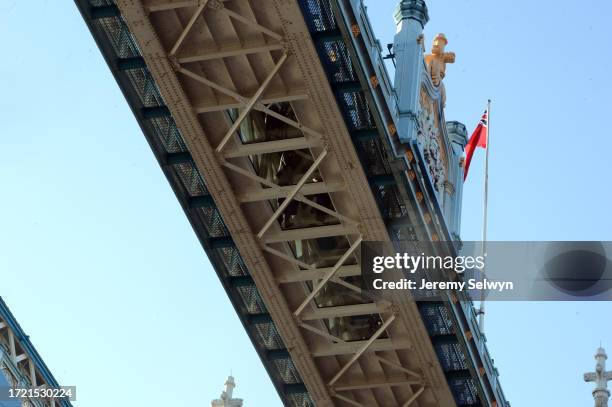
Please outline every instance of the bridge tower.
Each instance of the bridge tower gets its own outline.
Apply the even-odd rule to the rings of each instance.
[[[610,396],[610,392],[607,386],[607,382],[612,380],[612,371],[606,371],[606,365],[607,355],[605,351],[602,347],[599,347],[595,355],[596,365],[594,372],[586,373],[584,375],[585,382],[593,382],[596,386],[592,393],[596,407],[608,407],[608,401]]]

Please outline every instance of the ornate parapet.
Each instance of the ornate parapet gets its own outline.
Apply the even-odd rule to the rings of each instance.
[[[447,177],[448,169],[448,149],[444,134],[443,128],[440,124],[443,113],[440,108],[439,103],[435,94],[432,95],[426,86],[422,86],[419,99],[418,124],[416,139],[417,144],[426,162],[434,188],[439,194],[442,190],[443,184]]]

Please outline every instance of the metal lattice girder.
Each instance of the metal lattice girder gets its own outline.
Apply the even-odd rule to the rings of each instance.
[[[348,382],[342,382],[336,385],[334,388],[335,391],[346,391],[364,389],[371,389],[385,387],[405,386],[406,385],[421,384],[420,380],[409,379],[402,377],[398,377],[396,378],[382,378],[366,380],[359,380]]]
[[[228,179],[218,161],[210,142],[189,101],[175,72],[176,66],[168,59],[161,59],[157,56],[167,54],[141,2],[118,1],[122,14],[134,36],[139,40],[139,47],[162,95],[173,102],[168,105],[173,118],[179,127],[191,154],[195,164],[201,172],[207,187],[225,221],[227,227],[232,234],[235,245],[239,250],[257,286],[265,291],[273,294],[274,299],[266,298],[266,307],[275,320],[284,320],[288,322],[277,327],[286,342],[286,346],[294,353],[308,354],[308,348],[296,324],[291,324],[292,317],[283,297],[273,279],[273,275],[254,236],[246,233],[236,233],[240,230],[244,231],[249,230],[249,225],[241,210],[238,202],[233,195],[227,195]],[[300,372],[306,380],[310,395],[315,402],[323,406],[331,406],[332,402],[323,383],[319,378],[313,360],[306,359],[299,362]]]
[[[389,237],[367,181],[342,117],[326,79],[298,5],[281,0],[185,1],[149,1],[118,0],[119,7],[137,41],[143,57],[185,140],[194,164],[203,176],[208,191],[224,221],[232,243],[239,250],[256,290],[269,314],[254,314],[251,320],[274,322],[313,402],[318,406],[331,406],[337,380],[345,374],[361,379],[382,374],[392,382],[395,376],[385,374],[384,363],[374,357],[376,351],[387,352],[391,363],[404,367],[431,365],[424,337],[418,331],[418,309],[399,309],[399,323],[392,323],[396,316],[388,313],[386,304],[375,305],[371,310],[381,322],[375,330],[359,334],[368,340],[348,342],[331,333],[318,318],[310,320],[311,326],[301,321],[319,312],[315,299],[331,281],[359,299],[360,288],[348,277],[358,277],[354,265],[357,247],[362,239],[387,241]],[[249,161],[250,155],[309,149],[316,164],[318,182],[306,183],[303,176],[296,185],[280,186],[258,175]],[[238,133],[244,120],[256,110],[302,132],[309,145],[296,141],[265,144],[242,145]],[[346,240],[350,246],[332,267],[320,269],[295,256],[289,244],[328,237]],[[411,388],[416,379],[411,377],[404,386],[395,386],[392,393],[386,385],[374,390],[366,388],[346,390],[348,399],[363,400],[362,405],[399,406],[420,396]],[[283,230],[277,219],[293,199],[338,219],[339,224]],[[370,301],[363,296],[360,310],[337,307],[327,315],[338,319],[361,315]],[[279,101],[291,103],[296,116],[285,116],[267,105]],[[332,204],[326,206],[308,197],[315,194],[329,194]],[[313,273],[315,285],[304,284],[301,273]],[[229,121],[223,111],[237,108],[238,118]],[[429,368],[423,370],[429,378],[439,373]],[[301,277],[292,280],[285,277],[292,271]],[[429,392],[427,400],[435,398],[433,392]],[[440,382],[426,380],[435,387]],[[448,400],[443,393],[437,400]]]

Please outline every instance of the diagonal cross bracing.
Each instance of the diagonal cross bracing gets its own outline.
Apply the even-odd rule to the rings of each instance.
[[[265,295],[272,295],[264,299],[272,301],[279,298],[278,286],[270,286],[269,277],[280,273],[272,273],[261,267],[265,262],[262,251],[270,253],[310,272],[314,272],[316,283],[296,309],[294,322],[295,326],[303,326],[301,319],[308,318],[314,297],[330,282],[341,283],[343,278],[359,276],[345,262],[354,255],[363,237],[362,230],[367,230],[371,238],[378,236],[384,240],[384,224],[371,224],[379,212],[374,216],[364,216],[364,206],[375,207],[369,191],[365,192],[367,199],[354,199],[354,203],[359,206],[359,221],[353,220],[354,214],[336,208],[331,209],[305,197],[310,193],[343,193],[348,190],[362,189],[362,183],[355,183],[354,178],[362,173],[353,165],[347,165],[346,154],[354,156],[354,150],[347,151],[330,135],[305,125],[298,120],[291,119],[269,108],[266,104],[274,102],[265,99],[264,94],[273,77],[278,76],[289,55],[286,51],[278,58],[281,48],[275,44],[266,49],[236,50],[240,56],[252,52],[257,54],[274,53],[270,58],[275,61],[273,70],[269,72],[253,96],[246,97],[241,95],[251,93],[239,87],[231,89],[186,68],[183,64],[226,58],[228,54],[219,47],[217,53],[185,56],[177,52],[191,39],[189,33],[200,24],[206,24],[205,19],[200,18],[207,8],[223,14],[255,30],[284,44],[288,40],[275,29],[270,29],[251,18],[229,9],[216,0],[191,2],[169,2],[153,1],[149,3],[148,11],[170,11],[179,6],[196,8],[194,12],[167,54],[169,58],[165,63],[158,60],[160,46],[148,30],[152,31],[143,11],[136,2],[121,0],[119,4],[122,12],[128,11],[127,18],[133,31],[140,32],[141,39],[146,38],[147,42],[141,42],[147,64],[154,66],[153,74],[158,82],[168,81],[160,89],[165,98],[172,101],[169,108],[182,130],[186,129],[188,144],[197,166],[205,175],[207,186],[211,183],[210,192],[215,201],[221,197],[230,201],[219,208],[223,217],[228,219],[234,216],[228,223],[228,227],[240,251],[257,260],[248,262],[247,266],[251,269],[255,282]],[[307,185],[305,176],[294,186],[282,187],[257,176],[253,171],[238,162],[230,163],[227,159],[242,160],[258,149],[263,154],[274,151],[291,151],[283,149],[290,147],[281,143],[246,147],[229,144],[241,123],[252,110],[260,111],[298,129],[309,137],[305,139],[312,145],[297,144],[295,150],[307,148],[315,150],[317,158],[308,171],[308,176],[317,168],[325,175],[328,166],[323,160],[330,152],[328,142],[319,142],[319,140],[333,140],[334,148],[333,160],[342,160],[342,179],[330,177],[331,182],[318,182]],[[206,104],[204,108],[190,105],[177,90],[178,76],[168,74],[168,67],[194,80],[236,100],[236,104],[225,104],[227,109],[241,108],[239,118],[232,123],[215,148],[219,155],[211,154],[211,147],[201,129],[195,129],[194,124],[198,122],[196,113],[222,111],[223,105]],[[388,343],[386,350],[408,349],[407,341],[381,342],[380,335],[390,327],[395,315],[385,318],[381,326],[362,347],[352,350],[351,362],[344,365],[323,391],[318,380],[313,375],[311,362],[302,363],[309,352],[303,353],[302,342],[293,343],[292,352],[300,355],[296,360],[296,365],[318,405],[331,405],[330,396],[334,394],[333,386],[339,377],[358,364],[357,359],[371,354],[370,350],[379,348],[379,343]],[[291,257],[291,253],[282,242],[321,237],[326,236],[345,236],[351,245],[334,266],[323,270]],[[305,230],[275,231],[269,230],[292,200],[303,202],[323,212],[337,217],[343,224],[309,228]],[[266,221],[259,234],[246,237],[244,231],[249,228],[241,223],[239,202],[258,204],[266,200],[284,198],[283,202]],[[230,184],[218,169],[222,167],[269,187],[263,190],[241,190],[235,195],[223,187],[222,183]],[[357,315],[347,311],[339,310],[333,318]],[[273,305],[271,312],[273,319],[284,321]],[[286,327],[282,337],[293,338],[295,333]],[[284,285],[301,284],[305,280],[292,281],[285,280]],[[311,332],[315,329],[321,332],[326,332],[316,326],[312,329],[301,327]],[[253,247],[253,240],[259,241],[258,250]],[[282,2],[275,5],[282,8],[289,6]],[[336,346],[345,344],[337,337]],[[376,313],[387,312],[380,308],[375,308]],[[309,97],[313,94],[311,87],[306,93]],[[347,281],[345,287],[357,287]],[[204,144],[206,148],[206,155],[201,151]],[[256,274],[263,271],[264,279]],[[240,4],[256,4],[241,1]],[[350,142],[349,137],[343,136],[346,141]],[[266,244],[275,244],[274,249]],[[325,119],[320,117],[321,122],[325,124]],[[345,178],[352,180],[346,184]],[[297,23],[303,24],[300,18]],[[290,41],[296,41],[294,36]],[[317,101],[312,101],[316,107]]]

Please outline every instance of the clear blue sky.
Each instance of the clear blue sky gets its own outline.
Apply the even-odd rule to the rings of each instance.
[[[0,4],[0,32],[4,56],[0,69],[3,96],[0,102],[0,183],[2,187],[2,210],[0,214],[0,292],[59,381],[77,387],[78,406],[106,406],[109,399],[124,405],[205,405],[220,393],[224,379],[232,370],[239,384],[235,392],[252,406],[281,404],[207,259],[73,2],[4,0]],[[463,121],[471,131],[481,114],[487,97],[493,98],[490,175],[490,239],[495,240],[612,240],[610,165],[612,140],[609,129],[612,57],[608,47],[612,6],[603,0],[578,2],[548,0],[507,2],[475,0],[449,1],[428,1],[431,20],[425,29],[427,45],[438,31],[449,38],[448,50],[457,52],[457,62],[447,68],[447,119]],[[487,337],[507,396],[514,406],[552,405],[562,407],[591,405],[590,385],[582,382],[581,373],[594,368],[593,353],[601,340],[612,354],[612,303],[500,303],[488,306]],[[463,238],[470,241],[480,237],[482,151],[478,152],[464,193]],[[392,42],[394,0],[369,0],[371,20],[382,43]]]

